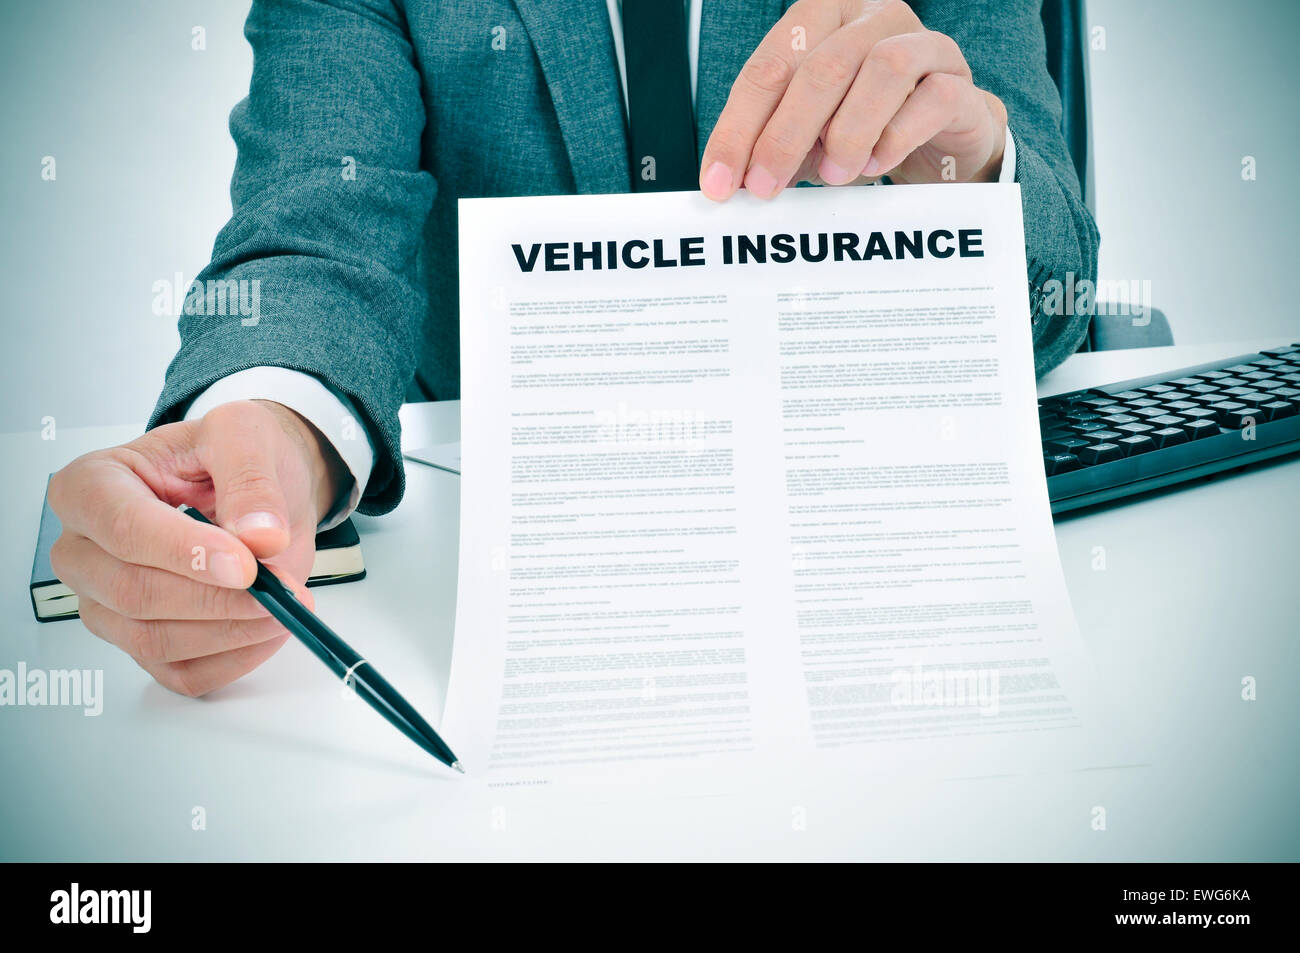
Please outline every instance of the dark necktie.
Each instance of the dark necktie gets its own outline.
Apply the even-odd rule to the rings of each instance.
[[[634,192],[692,190],[699,186],[687,46],[685,4],[680,0],[623,0],[622,13],[629,121],[629,148]]]

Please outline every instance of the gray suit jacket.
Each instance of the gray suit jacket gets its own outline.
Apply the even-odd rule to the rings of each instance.
[[[460,197],[631,191],[624,108],[605,1],[592,0],[255,0],[245,29],[255,55],[249,96],[235,107],[229,122],[239,153],[231,188],[234,215],[216,239],[212,260],[195,280],[260,280],[260,315],[255,325],[230,315],[182,315],[180,346],[149,426],[179,419],[190,401],[214,381],[244,368],[269,364],[313,373],[353,400],[376,446],[375,465],[359,509],[373,515],[395,507],[404,490],[397,410],[407,395],[450,400],[459,394],[456,198]],[[1039,284],[1053,277],[1095,278],[1098,236],[1060,132],[1060,98],[1045,65],[1045,43],[1036,0],[917,0],[912,4],[927,27],[951,35],[963,50],[978,84],[1004,100],[1015,139],[1031,273]],[[782,0],[703,0],[695,117],[701,152],[744,61],[790,3]],[[1028,317],[1039,375],[1071,354],[1086,335],[1088,316]]]

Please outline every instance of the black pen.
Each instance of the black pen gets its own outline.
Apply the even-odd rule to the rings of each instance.
[[[248,591],[282,624],[336,674],[346,682],[380,714],[424,750],[446,765],[463,774],[464,769],[450,748],[415,710],[374,668],[295,597],[293,593],[259,560],[256,579]],[[186,506],[183,511],[200,522],[213,524],[195,508]]]

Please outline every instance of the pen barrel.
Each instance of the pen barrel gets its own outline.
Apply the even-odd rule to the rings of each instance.
[[[307,607],[263,564],[259,562],[256,579],[249,591],[268,612],[339,677],[346,679],[355,692],[388,721],[425,751],[450,767],[457,763],[456,756],[418,712],[364,659]],[[197,521],[212,524],[196,508],[186,506],[186,512]]]
[[[340,678],[346,674],[347,664],[333,653],[318,639],[313,636],[309,637],[304,634],[301,622],[289,607],[281,603],[269,594],[255,589],[249,590],[256,600],[268,610],[270,614]]]
[[[367,663],[355,669],[350,677],[352,689],[394,726],[424,750],[450,767],[457,759],[455,755],[435,731],[404,698],[372,667]]]
[[[348,644],[308,609],[264,566],[259,566],[257,586],[253,591],[262,604],[340,677],[347,677],[353,690],[395,727],[427,752],[449,766],[456,761],[455,755],[434,730],[390,683]]]

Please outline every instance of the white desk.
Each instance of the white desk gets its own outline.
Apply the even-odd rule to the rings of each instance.
[[[0,859],[432,859],[448,857],[621,857],[648,840],[633,856],[893,859],[1296,860],[1300,853],[1295,804],[1300,797],[1300,635],[1295,588],[1300,531],[1300,460],[1293,459],[1135,502],[1064,519],[1057,525],[1060,551],[1082,633],[1116,703],[1159,754],[1149,766],[920,785],[904,782],[871,792],[805,792],[806,831],[792,830],[790,803],[752,795],[767,823],[745,822],[728,798],[700,798],[683,819],[648,797],[638,809],[596,807],[575,821],[547,803],[502,797],[503,814],[490,811],[435,807],[444,780],[426,756],[358,701],[342,699],[339,683],[294,641],[253,675],[200,701],[172,695],[74,621],[41,625],[32,620],[26,586],[45,476],[81,452],[129,439],[139,428],[59,429],[56,441],[42,441],[38,432],[0,435],[0,483],[5,495],[1,667],[103,668],[105,712],[89,719],[77,709],[0,707]],[[407,498],[393,515],[358,521],[370,577],[359,583],[317,590],[318,610],[433,720],[440,710],[454,626],[459,477],[409,463]],[[1078,355],[1040,383],[1044,395],[1188,365],[1279,343],[1271,341]],[[402,413],[407,447],[453,440],[459,435],[456,405],[409,405]],[[1258,701],[1242,701],[1240,682],[1248,674],[1258,679]],[[1094,806],[1106,809],[1106,831],[1091,828]],[[196,805],[206,811],[206,830],[191,829]],[[1106,570],[1092,569],[1097,546],[1105,548]]]

